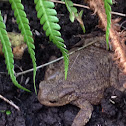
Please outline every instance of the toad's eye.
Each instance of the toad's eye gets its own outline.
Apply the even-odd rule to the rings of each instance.
[[[51,100],[48,102],[53,103],[57,103],[57,101],[55,100]]]

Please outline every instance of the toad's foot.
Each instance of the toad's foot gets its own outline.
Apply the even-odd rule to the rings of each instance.
[[[91,117],[93,109],[93,106],[87,101],[83,101],[79,99],[80,100],[75,101],[73,104],[77,105],[80,109],[80,110],[74,120],[72,124],[72,126],[85,126],[87,122],[88,122]]]

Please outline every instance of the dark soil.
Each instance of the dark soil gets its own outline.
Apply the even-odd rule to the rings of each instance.
[[[33,93],[28,93],[16,88],[13,84],[9,78],[8,74],[0,74],[0,94],[7,98],[11,100],[20,107],[21,111],[20,112],[16,110],[11,106],[4,101],[0,99],[0,110],[10,110],[12,114],[8,115],[5,113],[0,112],[0,126],[70,126],[74,118],[79,110],[80,109],[72,105],[68,105],[61,107],[49,107],[42,105],[38,102],[37,97],[34,92],[32,77],[32,72],[21,76],[17,78],[18,82],[27,88],[33,91]],[[126,126],[126,101],[125,103],[126,96],[120,92],[112,88],[106,90],[104,99],[102,100],[101,105],[94,106],[94,110],[92,116],[90,120],[86,126]],[[24,5],[27,16],[30,22],[31,30],[33,31],[36,50],[35,48],[37,63],[38,66],[49,61],[49,58],[53,55],[57,56],[57,57],[61,56],[60,51],[53,44],[49,42],[48,38],[45,35],[39,22],[37,18],[34,4],[32,0],[22,0],[23,5]],[[61,30],[62,36],[68,49],[72,48],[73,45],[77,43],[81,39],[76,35],[82,35],[83,33],[77,21],[71,23],[69,19],[69,14],[65,6],[60,4],[56,4],[56,9],[58,13],[58,17],[60,20],[60,24],[62,28]],[[97,27],[98,23],[98,17],[94,15],[92,11],[84,9],[84,13],[83,18],[85,24],[86,30],[86,34],[93,32],[98,32],[96,31],[103,32]],[[10,31],[19,32],[18,28],[16,23],[12,22],[13,16],[13,11],[12,11],[9,3],[0,3],[0,9],[2,12],[2,16],[7,15],[7,21],[6,23],[7,31],[12,32]],[[24,70],[32,68],[31,60],[27,51],[27,49],[23,56],[22,60],[15,60],[15,71],[20,72],[20,67]],[[126,14],[126,0],[116,0],[117,3],[113,5],[113,11],[121,12]],[[37,89],[40,82],[44,79],[45,68],[37,70],[36,83]],[[0,64],[0,72],[7,72],[3,57],[1,57]],[[40,33],[40,35],[36,35],[35,29]],[[80,3],[80,1],[75,0],[74,3]],[[122,18],[121,22],[125,21],[126,18]],[[124,23],[122,27],[126,27],[126,23]],[[116,98],[110,97],[112,96],[117,96]],[[29,79],[27,84],[24,83]],[[120,17],[118,16],[112,16],[115,17]]]

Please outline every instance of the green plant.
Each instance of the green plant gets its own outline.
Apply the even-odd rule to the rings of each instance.
[[[18,25],[18,27],[21,32],[21,33],[24,37],[24,43],[25,41],[28,47],[28,51],[32,60],[34,71],[33,79],[34,83],[34,88],[36,93],[37,93],[35,84],[36,68],[36,62],[35,53],[33,49],[35,49],[34,43],[32,42],[34,42],[32,36],[32,32],[31,32],[28,19],[26,17],[26,13],[24,11],[24,6],[22,5],[20,0],[9,0],[9,1],[11,5],[13,11],[14,9],[14,15],[16,19],[16,21]]]
[[[68,58],[67,49],[65,48],[64,41],[61,37],[61,35],[59,31],[57,30],[60,30],[60,26],[57,24],[59,20],[58,19],[56,16],[57,13],[56,12],[53,8],[54,8],[54,3],[47,0],[35,0],[37,15],[38,18],[40,18],[40,22],[43,26],[44,31],[46,32],[46,36],[49,36],[50,41],[52,41],[61,51],[64,57],[65,71],[65,79],[67,78],[67,74],[69,61]],[[26,16],[26,14],[24,10],[24,6],[21,4],[21,0],[9,0],[9,1],[11,5],[13,11],[14,9],[14,16],[15,16],[18,27],[24,37],[24,43],[25,41],[28,47],[28,51],[32,60],[34,71],[33,77],[34,85],[35,92],[37,93],[35,84],[36,68],[36,61],[35,54],[34,50],[35,48],[32,36],[32,32],[30,30],[29,22]],[[30,92],[29,90],[23,87],[16,81],[16,77],[14,75],[14,65],[13,54],[11,49],[11,45],[8,38],[5,25],[4,25],[2,16],[0,11],[0,38],[3,48],[3,50],[5,58],[5,62],[7,66],[8,73],[10,76],[13,82],[17,87],[29,92]]]
[[[59,31],[57,31],[61,29],[60,28],[59,24],[57,24],[59,21],[57,17],[56,16],[57,13],[55,9],[53,9],[54,7],[54,3],[50,1],[46,0],[34,0],[34,1],[36,5],[37,16],[40,20],[40,24],[44,25],[43,26],[44,31],[46,31],[46,36],[49,36],[50,41],[52,41],[61,51],[63,56],[64,56],[65,72],[65,79],[67,78],[68,64],[68,56],[67,52],[68,52],[65,48],[64,41],[61,37],[61,35]]]
[[[6,110],[6,115],[10,115],[11,113],[11,111],[10,110]]]
[[[64,0],[67,8],[70,14],[69,17],[71,22],[74,22],[75,19],[79,22],[82,29],[85,34],[85,29],[84,24],[82,19],[83,11],[80,11],[79,15],[77,12],[77,9],[73,6],[73,2],[70,0]]]
[[[74,22],[75,19],[79,22],[82,29],[85,34],[85,29],[84,24],[82,18],[83,11],[80,11],[79,15],[77,12],[77,9],[73,6],[73,2],[70,0],[63,0],[61,1],[65,2],[65,4],[70,14],[69,17],[71,22]],[[106,36],[107,49],[108,48],[109,50],[109,32],[111,24],[111,6],[109,5],[112,5],[112,0],[103,0],[104,2],[104,7],[106,12],[107,20]]]
[[[0,110],[0,113],[6,113],[6,115],[10,115],[11,113],[11,111],[9,110]]]
[[[109,5],[112,5],[112,0],[104,0],[104,4],[105,10],[107,17],[107,22],[106,35],[106,40],[108,50],[109,48],[109,32],[111,25],[111,12],[110,14],[111,10],[111,6]]]
[[[77,12],[77,9],[73,6],[73,2],[70,0],[61,0],[64,1],[68,10],[70,14],[69,17],[72,23],[73,21],[74,23],[75,18],[76,18],[78,22],[79,22],[82,29],[85,34],[85,29],[84,24],[82,20],[82,17],[83,11],[80,11],[79,15]],[[112,5],[112,0],[104,0],[104,7],[106,12],[107,18],[107,22],[106,35],[106,39],[107,47],[109,50],[109,32],[111,24],[111,6],[109,5]]]
[[[115,58],[113,58],[116,62],[117,63],[119,68],[123,71],[124,74],[126,74],[126,58],[125,47],[126,35],[126,31],[121,31],[121,28],[116,25],[120,20],[118,18],[116,19],[111,19],[112,21],[111,20],[111,25],[110,29],[108,26],[109,32],[109,38],[111,39],[110,43],[114,52],[114,56],[113,57]],[[89,0],[88,3],[89,4],[91,9],[93,9],[95,13],[97,13],[98,16],[100,21],[101,21],[102,28],[107,29],[107,27],[109,23],[106,16],[106,12],[104,6],[104,1],[102,0],[97,0],[97,2],[94,0]],[[111,2],[111,0],[109,0],[108,3],[112,3]],[[110,8],[108,7],[109,8],[108,12],[110,12]],[[111,6],[108,4],[107,4],[107,6]]]
[[[1,11],[0,14],[0,39],[3,47],[2,50],[4,54],[5,58],[5,62],[7,66],[8,73],[10,76],[12,80],[12,81],[15,85],[16,86],[19,88],[20,88],[26,91],[31,92],[29,90],[23,87],[19,84],[18,83],[16,80],[16,77],[14,75],[14,64],[13,55],[10,42],[6,31],[6,27],[4,23],[3,24],[3,19],[1,15]]]

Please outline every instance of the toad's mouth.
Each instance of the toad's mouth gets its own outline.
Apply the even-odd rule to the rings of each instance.
[[[68,104],[70,102],[66,103],[68,102],[63,102],[51,100],[49,101],[45,100],[41,100],[40,103],[46,106],[62,106]]]

